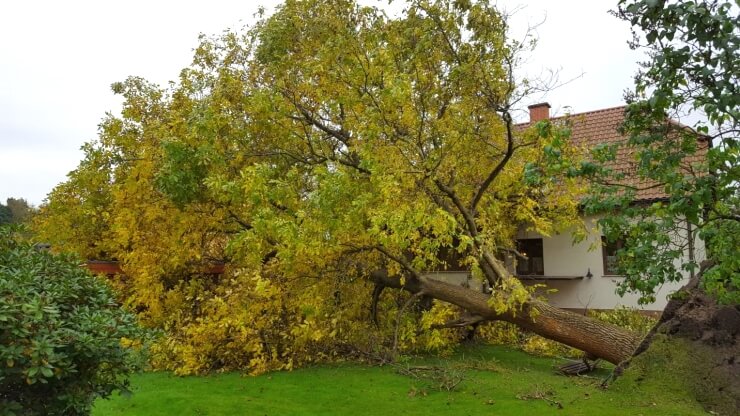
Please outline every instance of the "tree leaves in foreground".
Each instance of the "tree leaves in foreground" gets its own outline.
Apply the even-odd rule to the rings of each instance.
[[[60,249],[71,249],[88,258],[119,259],[127,276],[115,281],[121,295],[147,325],[164,329],[169,335],[155,347],[155,365],[184,373],[235,368],[257,372],[347,356],[368,356],[387,349],[447,348],[462,338],[461,332],[442,329],[457,317],[458,326],[500,318],[617,362],[629,355],[638,338],[634,334],[547,306],[507,271],[505,258],[515,249],[515,236],[520,225],[547,235],[573,228],[581,232],[577,197],[584,191],[578,179],[569,174],[579,165],[579,151],[569,145],[567,127],[544,122],[526,131],[513,125],[512,110],[528,91],[514,82],[519,53],[531,45],[506,38],[506,18],[487,1],[410,1],[398,18],[350,1],[289,1],[242,33],[227,33],[215,39],[203,37],[191,66],[182,71],[179,81],[164,89],[134,77],[112,86],[125,100],[122,115],[104,119],[99,139],[84,148],[86,156],[67,182],[54,189],[36,224],[41,235]],[[430,280],[423,272],[449,268],[452,260],[473,270],[474,286],[488,285],[491,294]],[[206,272],[212,262],[226,262],[226,274],[217,277]]]
[[[109,396],[114,390],[127,391],[128,382],[127,377],[135,368],[134,349],[143,333],[136,325],[134,316],[121,310],[105,282],[89,274],[76,259],[67,255],[56,255],[34,248],[31,244],[20,241],[15,228],[0,227],[0,415],[76,415],[89,414],[92,403],[96,398]]]
[[[632,47],[645,49],[650,57],[636,77],[635,90],[628,98],[631,102],[623,130],[629,138],[625,145],[635,156],[635,169],[641,179],[640,186],[660,189],[667,198],[648,205],[629,205],[636,189],[625,190],[618,186],[597,187],[592,197],[590,209],[611,211],[613,215],[601,222],[610,239],[625,238],[627,244],[620,254],[620,265],[626,276],[622,289],[640,292],[645,300],[652,300],[655,288],[665,282],[680,280],[687,271],[697,275],[702,257],[707,259],[702,279],[702,286],[722,303],[740,304],[740,177],[738,133],[740,129],[740,58],[737,52],[740,47],[740,20],[737,1],[619,1],[618,17],[632,24],[635,37]],[[669,121],[668,117],[678,120],[689,112],[699,116],[691,128]],[[686,254],[693,247],[698,255],[693,259]]]

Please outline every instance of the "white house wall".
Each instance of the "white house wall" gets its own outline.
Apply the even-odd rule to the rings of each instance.
[[[601,235],[595,227],[595,220],[592,216],[586,220],[589,235],[587,239],[574,245],[571,233],[566,232],[546,238],[534,232],[520,232],[518,238],[543,238],[544,275],[556,279],[540,280],[527,280],[528,283],[545,283],[548,288],[558,291],[547,295],[550,303],[561,308],[584,309],[612,309],[619,306],[624,306],[651,311],[660,311],[667,305],[667,296],[683,286],[688,278],[688,272],[683,282],[664,284],[656,294],[656,302],[640,306],[637,301],[639,296],[632,294],[626,294],[622,297],[616,294],[617,283],[624,278],[605,275],[601,247]],[[695,244],[697,259],[701,259],[703,252],[703,244],[698,240]],[[575,280],[567,280],[574,277],[583,277]],[[590,270],[591,277],[586,277]]]

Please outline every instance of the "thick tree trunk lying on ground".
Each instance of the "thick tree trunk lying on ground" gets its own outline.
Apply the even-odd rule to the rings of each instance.
[[[487,320],[499,320],[509,322],[549,339],[554,340],[581,350],[592,356],[617,364],[629,358],[642,340],[638,335],[628,330],[581,315],[566,311],[536,300],[531,300],[524,304],[521,311],[514,314],[510,312],[498,314],[488,305],[489,295],[473,290],[427,278],[421,280],[409,279],[402,285],[400,279],[388,276],[383,272],[378,271],[372,274],[375,281],[383,286],[403,289],[413,293],[422,293],[427,296],[456,305]]]

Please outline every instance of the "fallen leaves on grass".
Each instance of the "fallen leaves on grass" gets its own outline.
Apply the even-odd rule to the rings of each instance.
[[[397,373],[403,375],[428,383],[431,387],[441,391],[453,391],[466,377],[464,371],[455,368],[434,366],[399,366],[395,369]]]
[[[554,391],[546,386],[535,385],[533,390],[523,393],[516,394],[516,398],[522,400],[544,400],[549,404],[555,406],[559,409],[563,409],[562,403],[556,400]]]

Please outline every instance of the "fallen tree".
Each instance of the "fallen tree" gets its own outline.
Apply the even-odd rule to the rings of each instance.
[[[418,296],[427,296],[459,306],[473,315],[468,322],[488,320],[509,322],[546,338],[560,342],[586,352],[591,358],[599,358],[617,364],[631,357],[633,352],[641,341],[641,337],[631,331],[590,318],[584,315],[577,314],[554,307],[542,301],[532,300],[525,301],[517,311],[509,310],[498,314],[490,305],[490,295],[432,279],[423,277],[418,280],[411,280],[401,283],[401,279],[389,277],[384,271],[373,272],[373,280],[379,285],[408,291]]]
[[[429,314],[418,315],[429,329],[451,317],[443,303],[455,304],[482,320],[504,320],[616,364],[630,356],[641,340],[628,331],[547,305],[507,272],[502,256],[515,250],[515,234],[522,225],[546,235],[573,227],[582,232],[578,197],[586,192],[581,173],[595,169],[568,141],[568,127],[542,122],[525,131],[513,125],[513,108],[533,89],[532,84],[515,78],[519,54],[529,47],[530,38],[518,43],[506,37],[506,18],[486,1],[410,1],[402,16],[390,19],[382,11],[347,1],[290,1],[243,33],[202,40],[192,64],[169,90],[133,77],[112,87],[125,98],[123,116],[104,119],[99,140],[86,146],[86,157],[66,182],[54,190],[36,222],[41,238],[90,258],[117,258],[129,277],[113,282],[144,323],[167,330],[167,338],[155,348],[155,365],[185,373],[235,368],[259,372],[334,357],[359,344],[373,346],[393,332],[374,329],[367,318],[367,299],[374,285],[411,292],[411,302],[424,296],[439,300]],[[486,294],[425,278],[422,272],[446,267],[443,251],[454,252],[493,292]],[[392,323],[407,348],[422,342],[413,337],[419,323],[398,318]],[[229,264],[222,279],[195,273],[211,260]],[[409,298],[378,299],[387,310],[402,310]]]

